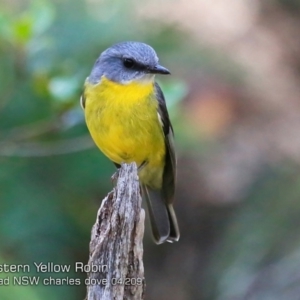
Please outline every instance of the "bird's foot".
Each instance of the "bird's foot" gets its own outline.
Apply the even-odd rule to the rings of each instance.
[[[113,186],[116,186],[119,175],[120,170],[118,168],[115,173],[111,176],[111,179]]]
[[[146,160],[142,162],[142,163],[138,168],[138,172],[142,170],[148,163],[148,161]]]

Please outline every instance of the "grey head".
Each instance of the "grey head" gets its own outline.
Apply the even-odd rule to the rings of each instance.
[[[110,80],[118,83],[125,84],[129,83],[132,81],[140,81],[153,80],[154,74],[170,74],[169,70],[159,65],[157,55],[154,49],[148,45],[140,42],[135,42],[130,41],[118,43],[112,46],[103,52],[97,60],[94,65],[90,75],[87,80],[93,84],[99,83],[103,75]]]

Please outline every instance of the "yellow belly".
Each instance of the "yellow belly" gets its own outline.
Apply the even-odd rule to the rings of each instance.
[[[157,103],[153,90],[153,83],[147,84],[132,83],[127,85],[116,84],[104,78],[100,83],[96,85],[86,84],[84,93],[86,101],[85,106],[85,115],[88,128],[93,139],[96,144],[105,155],[114,162],[120,164],[124,162],[136,162],[138,166],[145,162],[146,164],[139,173],[140,179],[142,182],[154,188],[160,188],[162,183],[162,175],[164,166],[165,152],[165,145],[163,132],[158,119],[157,110]]]

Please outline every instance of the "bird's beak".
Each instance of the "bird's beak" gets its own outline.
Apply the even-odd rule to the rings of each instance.
[[[163,75],[171,74],[170,71],[166,68],[160,65],[157,65],[148,69],[148,72],[152,74],[165,74]]]

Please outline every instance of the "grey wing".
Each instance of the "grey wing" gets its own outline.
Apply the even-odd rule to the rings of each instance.
[[[162,189],[164,197],[167,201],[168,205],[173,203],[175,189],[176,171],[176,159],[174,145],[174,137],[172,125],[170,121],[163,92],[157,83],[155,83],[155,88],[157,99],[159,104],[158,109],[158,113],[162,124],[163,130],[165,136],[166,152],[165,165],[163,175],[163,187]]]

